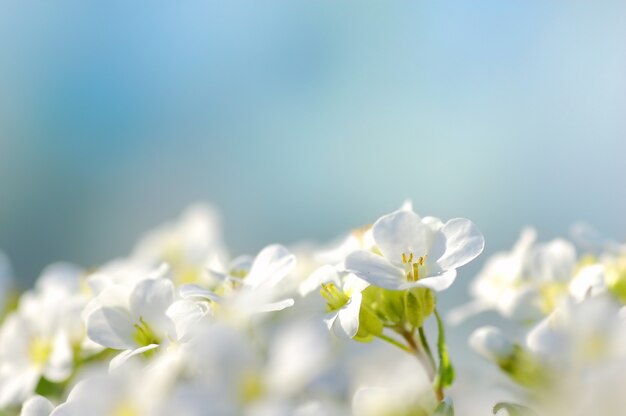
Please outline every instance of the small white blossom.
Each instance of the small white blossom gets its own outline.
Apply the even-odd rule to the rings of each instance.
[[[456,269],[466,264],[478,256],[484,248],[484,237],[472,222],[466,219],[453,219],[444,224],[433,218],[422,218],[413,212],[406,210],[400,210],[382,217],[373,226],[372,233],[379,255],[369,251],[360,250],[352,253],[345,260],[346,269],[372,285],[393,290],[401,290],[417,287],[423,287],[438,291],[447,289],[456,279]]]

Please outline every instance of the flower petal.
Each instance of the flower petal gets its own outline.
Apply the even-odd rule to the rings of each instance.
[[[411,211],[400,210],[384,216],[377,220],[372,229],[374,239],[378,248],[385,257],[393,264],[399,267],[402,266],[402,254],[408,255],[412,253],[417,257],[425,255],[432,242],[432,232],[429,226],[423,223],[418,215]]]
[[[434,291],[442,291],[450,287],[454,282],[456,278],[456,270],[448,270],[438,275],[425,278],[419,280],[415,282],[406,282],[400,286],[400,290],[408,289],[415,287],[422,287],[430,289]]]
[[[262,313],[278,311],[285,309],[294,305],[294,299],[290,298],[277,301],[268,303],[260,304],[251,312],[253,313]]]
[[[298,290],[300,295],[303,297],[311,293],[316,290],[319,290],[322,284],[332,282],[339,287],[340,283],[339,274],[335,266],[325,265],[318,268],[301,283]]]
[[[140,281],[133,289],[130,296],[130,312],[137,322],[140,317],[151,324],[157,325],[163,322],[167,308],[174,302],[174,288],[173,283],[168,279],[159,278],[155,279],[148,279]]]
[[[192,297],[203,298],[216,302],[220,300],[220,296],[209,290],[197,285],[193,284],[186,284],[180,287],[179,292],[180,296],[184,298],[188,298]]]
[[[405,282],[405,274],[403,270],[390,263],[387,259],[367,251],[357,251],[352,253],[346,258],[345,263],[346,269],[365,281],[375,286],[393,290],[399,290],[400,286]]]
[[[49,380],[55,382],[61,382],[67,379],[71,374],[74,365],[72,345],[68,336],[64,331],[59,331],[55,337],[52,352],[43,375]]]
[[[21,411],[20,416],[49,416],[52,411],[53,411],[54,407],[50,401],[44,397],[39,395],[35,395],[28,399],[23,405]]]
[[[244,283],[248,286],[255,288],[261,285],[266,285],[270,287],[275,285],[285,277],[292,270],[296,263],[296,259],[294,255],[290,253],[288,249],[281,245],[271,245],[261,250],[254,260],[248,276],[244,279]]]
[[[187,339],[189,334],[193,331],[194,326],[209,313],[210,309],[208,303],[204,301],[194,301],[185,299],[183,300],[178,300],[171,305],[166,312],[167,316],[173,321],[176,329],[176,339],[179,341]]]
[[[366,281],[360,278],[354,274],[351,273],[344,277],[343,290],[348,296],[352,296],[354,294],[359,293],[366,289],[370,284]]]
[[[8,406],[15,406],[20,404],[33,393],[41,376],[41,374],[38,369],[34,367],[23,369],[19,369],[22,371],[13,371],[10,368],[6,373],[0,374],[0,408],[3,409]]]
[[[332,330],[333,326],[334,326],[335,322],[338,318],[338,312],[334,312],[329,314],[324,318],[324,322],[329,330]]]
[[[143,353],[147,351],[152,350],[160,346],[157,344],[150,344],[145,346],[131,350],[127,350],[123,351],[112,359],[109,364],[109,372],[113,372],[121,366],[132,357]]]
[[[93,341],[103,346],[115,349],[127,349],[136,347],[133,338],[134,329],[133,322],[128,310],[120,307],[101,307],[92,311],[86,318],[86,328],[87,336]]]
[[[350,300],[338,313],[338,321],[342,331],[346,335],[350,338],[352,338],[357,334],[359,326],[359,315],[362,298],[362,294],[360,292],[354,294]]]
[[[442,242],[445,248],[442,254],[437,258],[436,263],[444,270],[455,269],[466,264],[478,256],[484,250],[484,237],[477,227],[471,221],[461,218],[449,220],[442,228],[440,234],[444,240],[437,239],[432,250],[434,256],[434,252],[438,251],[438,245]]]

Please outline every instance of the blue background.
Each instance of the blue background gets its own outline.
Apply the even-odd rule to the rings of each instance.
[[[487,236],[487,253],[510,246],[523,225],[536,224],[543,239],[566,234],[573,220],[586,220],[616,239],[626,235],[626,47],[626,2],[512,2],[494,1],[467,2],[303,2],[111,1],[99,4],[81,1],[4,1],[0,8],[0,247],[11,257],[22,286],[28,286],[47,263],[66,259],[89,267],[128,252],[143,231],[175,216],[188,204],[202,199],[214,202],[223,212],[226,240],[236,253],[251,252],[270,242],[290,243],[304,239],[323,241],[395,209],[406,198],[413,198],[417,213],[447,218],[461,216],[473,219]],[[467,283],[476,267],[461,273]]]

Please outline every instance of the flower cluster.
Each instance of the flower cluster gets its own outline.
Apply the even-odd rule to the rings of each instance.
[[[11,267],[4,255],[0,259],[0,415],[48,416],[239,415],[253,416],[272,415],[452,415],[455,411],[445,390],[455,377],[447,350],[444,325],[437,308],[437,296],[454,283],[458,269],[482,253],[484,237],[470,220],[454,219],[444,222],[437,218],[417,216],[407,202],[401,209],[378,219],[374,224],[354,231],[337,245],[319,247],[301,244],[290,248],[275,244],[263,248],[254,256],[230,256],[223,242],[217,214],[207,205],[190,206],[177,221],[164,225],[147,234],[129,255],[89,269],[66,263],[53,264],[43,271],[33,288],[17,296],[11,288]],[[425,324],[432,319],[436,332],[428,333]]]
[[[535,243],[536,233],[533,229],[524,230],[519,240],[510,252],[496,254],[488,261],[472,286],[473,302],[452,313],[453,320],[459,320],[484,309],[495,309],[512,323],[518,324],[522,335],[517,342],[507,335],[505,330],[492,326],[478,328],[470,337],[470,345],[478,352],[496,365],[518,385],[522,387],[520,398],[524,405],[501,404],[513,414],[528,414],[581,416],[590,414],[621,415],[626,404],[626,399],[621,390],[625,380],[626,353],[626,246],[603,238],[588,226],[578,225],[573,228],[573,242],[558,239],[545,243]]]

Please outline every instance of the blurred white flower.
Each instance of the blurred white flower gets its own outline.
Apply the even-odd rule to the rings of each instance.
[[[221,276],[222,284],[215,292],[198,285],[183,285],[180,289],[180,293],[183,298],[207,299],[216,302],[218,311],[225,309],[236,321],[239,317],[243,319],[259,313],[278,311],[294,305],[294,299],[284,296],[285,288],[281,287],[281,284],[295,266],[296,258],[282,245],[270,245],[261,250],[251,263],[248,258],[240,258],[230,269],[228,273]]]
[[[511,251],[497,253],[491,257],[471,285],[472,302],[453,311],[449,316],[449,322],[455,324],[476,313],[494,308],[504,316],[520,322],[536,322],[551,312],[568,293],[570,284],[576,272],[578,261],[575,247],[568,241],[561,239],[555,239],[546,243],[536,244],[536,231],[531,228],[525,228]]]
[[[437,403],[429,378],[416,360],[409,356],[395,357],[387,357],[383,360],[382,353],[372,364],[366,368],[361,369],[354,380],[357,386],[352,399],[352,411],[354,416],[382,416],[405,415],[427,416],[432,415]]]
[[[208,277],[206,273],[206,268],[220,268],[223,262],[224,254],[219,216],[214,208],[207,204],[200,203],[190,206],[185,210],[177,221],[164,224],[146,234],[137,245],[131,258],[155,267],[162,263],[166,263],[170,266],[174,281],[180,284],[185,283],[196,283],[205,281]]]
[[[9,315],[0,329],[0,408],[21,403],[32,394],[41,377],[53,382],[60,382],[65,380],[71,375],[74,364],[74,348],[79,346],[84,336],[80,312],[87,301],[81,290],[81,270],[71,264],[55,264],[44,270],[36,285],[35,289],[22,295],[17,310]]]

